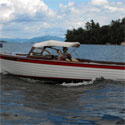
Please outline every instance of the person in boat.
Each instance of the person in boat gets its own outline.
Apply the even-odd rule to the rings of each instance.
[[[70,53],[68,53],[68,48],[67,47],[63,47],[63,58],[66,60],[72,61],[72,57]]]
[[[61,50],[57,50],[58,58],[58,60],[63,60],[64,59],[62,54]]]

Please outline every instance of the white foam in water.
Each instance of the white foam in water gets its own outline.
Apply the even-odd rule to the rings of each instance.
[[[36,79],[28,78],[18,77],[18,78],[27,82],[34,83],[55,83],[51,81],[52,82],[45,80]]]
[[[9,74],[9,73],[5,71],[1,71],[1,74],[5,75]]]
[[[60,85],[64,86],[71,87],[77,86],[88,85],[94,84],[94,83],[96,80],[96,78],[95,78],[90,81],[86,81],[75,83],[65,83],[65,82]]]
[[[28,78],[18,77],[20,80],[23,80],[27,82],[36,83],[40,82],[40,80]]]

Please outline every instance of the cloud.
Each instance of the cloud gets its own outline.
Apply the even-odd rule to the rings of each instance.
[[[53,16],[55,15],[54,11],[53,11],[50,9],[48,7],[43,1],[39,0],[1,0],[0,3],[0,21],[2,22],[6,22],[10,21],[14,19],[19,20],[21,19],[22,22],[22,18],[27,17],[29,18],[29,16],[31,21],[31,18],[36,18],[44,16],[44,17],[48,17]]]
[[[0,31],[2,31],[2,27],[3,27],[0,23]]]
[[[59,7],[57,10],[53,10],[47,6],[44,2],[44,0],[0,0],[0,37],[7,37],[5,36],[12,37],[32,37],[45,35],[49,34],[51,35],[64,36],[64,34],[66,34],[67,29],[71,29],[80,27],[84,27],[86,22],[92,20],[92,18],[95,22],[99,22],[101,25],[110,24],[111,20],[115,20],[121,18],[123,18],[125,14],[125,8],[123,0],[119,0],[119,2],[113,2],[106,0],[92,0],[89,2],[85,2],[81,0],[82,1],[81,3],[69,2],[65,4],[60,2]]]
[[[12,5],[12,3],[7,0],[4,1],[2,0],[0,2],[0,22],[3,22],[8,21],[12,19],[14,19],[14,14],[13,16],[14,10],[14,9]]]
[[[70,2],[66,5],[64,5],[61,3],[60,2],[59,7],[65,9],[69,7],[72,7],[74,4],[74,2]]]
[[[105,8],[113,12],[114,11],[118,11],[119,9],[120,8],[109,6],[105,6]]]
[[[121,12],[125,13],[125,8],[121,7],[122,8],[118,7],[112,6],[106,5],[108,6],[104,6],[104,8],[109,10],[111,12],[120,12],[123,13]]]
[[[108,0],[91,0],[91,4],[98,6],[100,6],[108,4]]]
[[[63,10],[59,12],[61,16],[62,22],[64,23],[63,25],[67,28],[73,28],[84,27],[85,23],[88,21],[92,20],[92,18],[95,22],[99,22],[102,25],[110,24],[111,20],[120,19],[118,18],[123,18],[125,14],[125,7],[122,1],[116,2],[111,2],[107,0],[91,0],[90,2],[86,3],[76,4],[78,5],[74,4],[72,6],[64,5],[60,4],[60,9]]]

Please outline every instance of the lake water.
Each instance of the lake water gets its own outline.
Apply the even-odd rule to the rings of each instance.
[[[72,83],[68,83],[55,84],[47,83],[42,80],[32,80],[27,78],[23,78],[17,77],[10,75],[0,74],[0,80],[1,78],[0,86],[1,90],[0,99],[0,120],[2,125],[71,125],[75,124],[88,125],[125,125],[125,84],[123,81],[117,82],[119,81],[114,81],[107,79],[101,79],[90,82]],[[90,59],[108,61],[125,62],[125,46],[120,46],[86,45],[82,45],[78,50],[79,56],[83,58]],[[20,52],[27,53],[30,49],[32,45],[31,43],[5,43],[3,48],[0,50],[3,52]]]

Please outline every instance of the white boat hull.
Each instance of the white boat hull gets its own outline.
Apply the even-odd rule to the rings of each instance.
[[[46,78],[59,79],[84,80],[91,80],[91,79],[103,77],[103,78],[108,79],[116,80],[121,81],[125,81],[125,70],[117,69],[112,69],[100,68],[84,67],[66,66],[59,65],[43,64],[34,63],[26,62],[15,61],[3,59],[0,59],[1,67],[1,71],[3,72],[7,72],[11,74],[22,76],[31,77]]]

